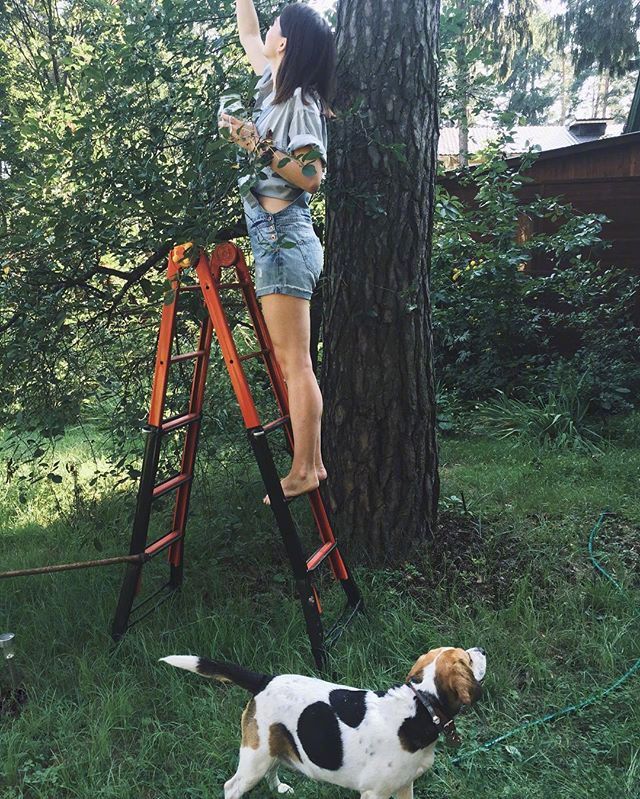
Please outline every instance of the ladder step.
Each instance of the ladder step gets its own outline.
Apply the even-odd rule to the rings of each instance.
[[[162,586],[144,600],[140,602],[136,605],[132,607],[130,615],[131,616],[137,611],[141,608],[146,605],[150,602],[157,596],[170,587],[170,581]],[[133,626],[135,622],[131,622],[129,626]]]
[[[201,419],[201,414],[189,413],[170,418],[162,423],[161,428],[162,433],[164,433],[184,427],[193,423]]]
[[[269,432],[285,424],[290,419],[289,414],[279,418],[263,426],[264,432]]]
[[[238,357],[238,361],[243,361],[269,353],[269,348],[255,351],[249,353]]]
[[[187,360],[201,357],[205,354],[205,350],[196,350],[198,351],[189,352],[173,356],[170,359],[170,363],[174,363]]]
[[[229,283],[222,283],[218,284],[218,289],[239,288],[243,288],[244,284],[239,282],[233,282]]]
[[[196,291],[201,289],[200,285],[201,284],[198,283],[194,284],[180,284],[179,289],[180,292],[187,291]]]
[[[145,554],[150,557],[155,555],[167,548],[183,537],[178,531],[172,531],[154,542],[145,548]]]
[[[307,572],[311,572],[319,566],[337,546],[337,541],[327,542],[316,551],[307,561]]]
[[[153,500],[167,493],[192,480],[192,475],[186,474],[179,474],[154,486],[153,493]]]
[[[127,629],[131,628],[149,615],[155,610],[164,602],[172,596],[175,589],[171,582],[167,582],[145,600],[132,607],[129,621]],[[156,603],[152,605],[142,615],[137,612],[157,596],[163,595]],[[136,618],[131,618],[137,613]]]

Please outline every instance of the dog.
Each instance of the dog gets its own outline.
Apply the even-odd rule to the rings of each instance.
[[[239,799],[265,777],[270,788],[282,794],[294,793],[292,789],[278,779],[277,768],[281,763],[311,778],[358,791],[363,799],[413,799],[413,781],[432,767],[437,739],[441,731],[454,746],[460,743],[453,720],[463,705],[468,706],[480,699],[486,668],[486,652],[481,648],[438,647],[419,657],[408,674],[406,682],[381,691],[372,691],[331,683],[318,678],[289,674],[274,676],[254,672],[237,665],[194,656],[171,656],[160,659],[166,663],[211,678],[234,683],[253,694],[241,716],[242,740],[237,771],[224,785],[225,799]]]

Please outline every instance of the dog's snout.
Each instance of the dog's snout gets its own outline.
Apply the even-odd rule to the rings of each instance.
[[[486,674],[486,669],[487,661],[485,648],[480,647],[474,647],[473,649],[467,650],[471,659],[471,665],[475,679],[479,682],[482,683]]]

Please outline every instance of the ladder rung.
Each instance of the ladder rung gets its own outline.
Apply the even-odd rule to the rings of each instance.
[[[218,284],[218,289],[237,288],[242,288],[244,284],[243,284],[239,282],[232,282],[230,283],[222,283]]]
[[[307,571],[310,572],[316,569],[337,546],[337,541],[327,542],[316,551],[307,561]]]
[[[171,491],[189,481],[192,479],[192,475],[184,474],[179,474],[154,486],[153,493],[153,500]]]
[[[269,353],[269,349],[262,349],[260,350],[251,352],[244,355],[238,357],[238,361],[243,361]]]
[[[291,418],[287,415],[284,416],[279,418],[263,426],[264,432],[269,432],[283,425]]]
[[[130,617],[141,608],[146,605],[150,602],[157,596],[167,589],[167,588],[171,587],[171,583],[167,582],[144,600],[133,606],[130,613]],[[130,622],[129,626],[132,626],[140,619]]]
[[[189,352],[173,356],[170,359],[170,363],[174,363],[187,360],[201,357],[205,354],[205,350],[196,350],[198,351]]]
[[[172,531],[154,542],[145,548],[145,554],[150,557],[165,549],[183,537],[178,531]]]
[[[185,291],[195,291],[200,289],[201,288],[199,283],[195,283],[197,284],[180,284],[179,289],[180,292]]]
[[[161,431],[164,433],[189,425],[201,419],[201,414],[190,413],[171,418],[163,422],[161,426]]]

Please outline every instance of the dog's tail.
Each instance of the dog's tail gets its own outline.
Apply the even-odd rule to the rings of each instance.
[[[195,656],[183,656],[175,655],[161,658],[160,660],[179,668],[185,669],[206,677],[216,679],[225,682],[231,682],[255,695],[264,689],[273,677],[269,675],[251,671],[235,664],[218,661],[213,661],[206,658]]]

